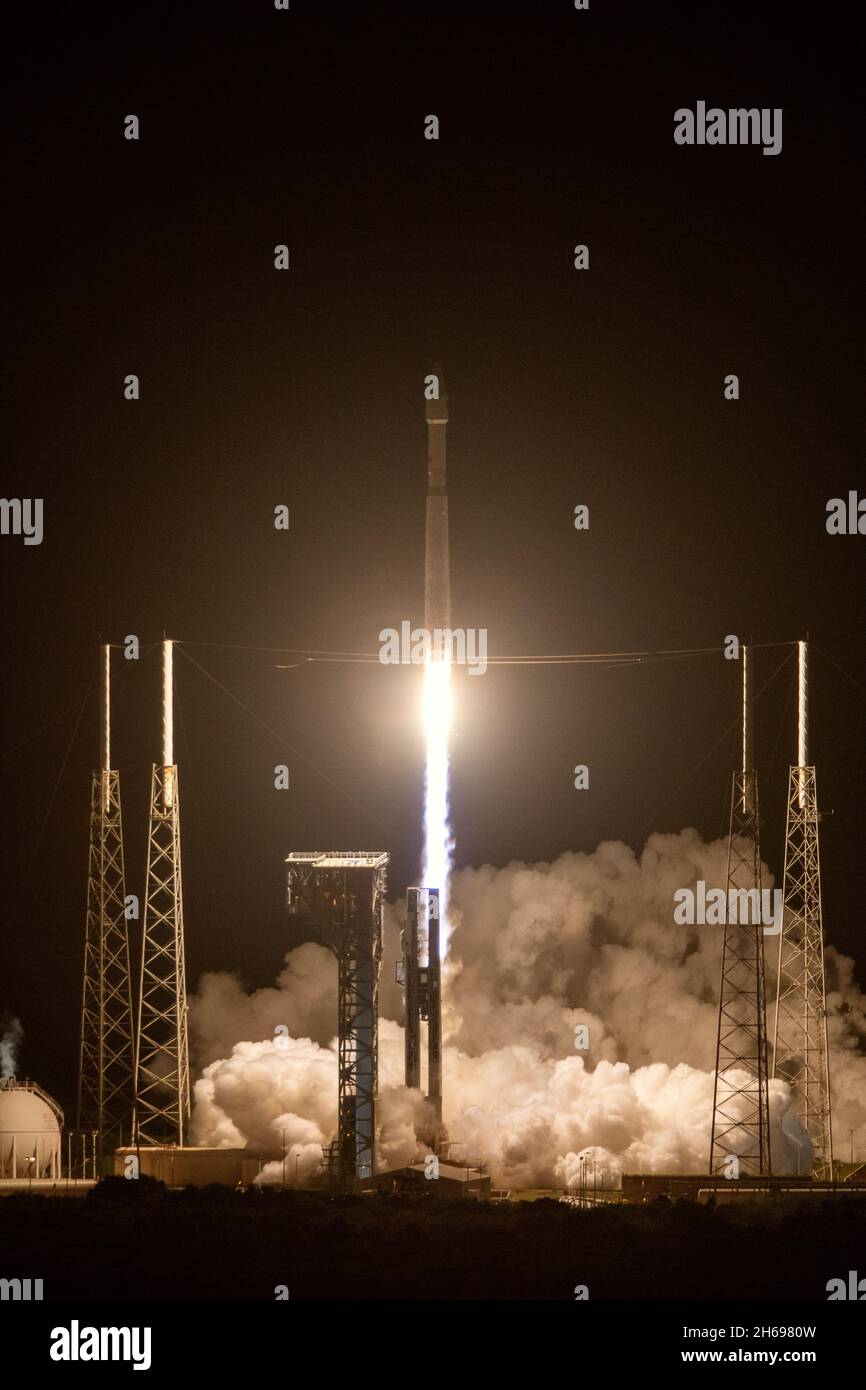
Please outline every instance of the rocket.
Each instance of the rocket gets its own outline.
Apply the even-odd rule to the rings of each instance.
[[[426,415],[428,436],[425,556],[425,627],[433,644],[433,631],[438,628],[442,631],[451,627],[451,610],[447,490],[446,473],[446,429],[449,416],[447,396],[441,371],[438,363],[434,370],[439,383],[439,400],[426,400]]]
[[[440,885],[408,888],[406,928],[402,935],[402,958],[397,964],[397,979],[404,987],[405,1011],[405,1086],[421,1088],[421,1022],[427,1021],[427,1094],[428,1110],[425,1139],[436,1153],[442,1138],[442,1045],[440,927]],[[424,623],[432,656],[442,658],[450,643],[451,611],[446,454],[446,431],[449,413],[441,367],[435,365],[433,379],[437,386],[437,399],[426,399],[425,410],[428,437],[425,548],[425,592]]]

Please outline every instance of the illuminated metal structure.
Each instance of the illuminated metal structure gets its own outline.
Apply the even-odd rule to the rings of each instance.
[[[769,1126],[768,1069],[760,840],[757,779],[753,760],[751,654],[747,646],[741,648],[742,678],[742,768],[733,774],[727,862],[727,884],[709,1172],[725,1176],[771,1173]]]
[[[378,1055],[378,993],[382,946],[382,923],[389,856],[383,852],[293,852],[287,856],[287,905],[290,918],[306,939],[315,941],[333,951],[338,963],[338,1135],[328,1154],[330,1180],[349,1191],[373,1176]]]
[[[92,775],[90,832],[76,1128],[96,1132],[100,1160],[131,1135],[134,1083],[134,1042],[119,773],[111,768],[110,733],[110,645],[101,646],[99,766]]]
[[[186,1142],[190,1109],[190,1088],[178,784],[178,777],[173,752],[172,641],[163,641],[162,765],[153,765],[140,984],[136,1038],[136,1090],[135,1143],[145,1145],[182,1144]]]
[[[403,986],[405,1006],[405,1085],[410,1088],[421,1089],[421,1020],[427,1020],[427,1097],[432,1110],[432,1132],[428,1137],[434,1152],[442,1139],[442,1053],[440,932],[439,890],[410,887],[407,891],[407,921],[401,939],[403,958],[397,965],[397,981]],[[426,919],[422,925],[422,900],[426,896]]]
[[[794,1107],[812,1146],[812,1173],[817,1178],[832,1178],[832,1133],[824,965],[818,812],[815,767],[809,764],[808,731],[808,646],[804,640],[798,643],[798,765],[789,769],[788,800],[783,896],[783,925],[779,943],[779,966],[773,1065],[773,1076],[787,1081],[792,1091]]]

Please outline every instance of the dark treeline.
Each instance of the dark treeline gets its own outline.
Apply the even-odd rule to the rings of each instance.
[[[43,1278],[45,1299],[184,1299],[273,1300],[283,1285],[291,1300],[398,1299],[574,1299],[576,1286],[585,1285],[590,1299],[827,1300],[827,1281],[846,1277],[866,1250],[866,1199],[787,1201],[736,1209],[713,1209],[686,1202],[582,1211],[551,1200],[511,1204],[456,1202],[403,1196],[335,1197],[310,1192],[254,1191],[240,1193],[217,1187],[171,1192],[151,1180],[108,1179],[85,1198],[48,1198],[19,1194],[0,1201],[0,1240],[5,1274]]]

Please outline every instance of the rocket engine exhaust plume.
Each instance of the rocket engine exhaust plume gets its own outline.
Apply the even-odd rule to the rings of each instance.
[[[441,932],[440,953],[443,960],[447,955],[450,932],[448,924],[448,887],[452,866],[453,842],[449,826],[449,765],[448,744],[451,716],[451,671],[448,656],[444,652],[438,660],[434,655],[426,663],[424,673],[424,721],[426,737],[426,764],[424,794],[424,839],[421,883],[425,886],[440,888]]]

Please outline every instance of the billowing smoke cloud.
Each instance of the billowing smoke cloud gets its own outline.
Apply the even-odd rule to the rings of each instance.
[[[285,1165],[285,1185],[301,1184],[320,1168],[323,1146],[333,1137],[337,1121],[337,1061],[336,1040],[325,1046],[309,1038],[279,1037],[256,1043],[236,1043],[229,1057],[209,1063],[195,1086],[194,1142],[231,1147],[248,1144],[255,1150],[284,1154],[286,1158],[265,1165],[263,1178],[282,1182]],[[392,1020],[381,1019],[379,1041],[378,1159],[381,1167],[399,1166],[413,1160],[422,1151],[415,1136],[421,1124],[425,1104],[419,1092],[403,1087],[403,1029]],[[333,960],[323,948],[315,947],[322,955],[323,974],[331,986],[331,1018],[333,1023]],[[209,976],[204,994],[193,1006],[197,1016],[215,978]],[[219,977],[223,990],[231,977]],[[294,979],[289,971],[282,978]]]
[[[23,1039],[23,1028],[19,1019],[6,1015],[0,1022],[0,1078],[6,1079],[16,1076],[18,1050]]]
[[[308,1037],[325,1044],[333,1037],[335,1028],[336,965],[332,954],[319,945],[307,943],[290,952],[274,987],[247,993],[234,975],[209,972],[202,977],[198,993],[189,1003],[194,1030],[196,1059],[199,1066],[228,1056],[236,1042],[248,1039],[274,1039],[276,1029],[285,1030],[294,1038]]]
[[[444,1076],[445,1120],[451,1138],[465,1158],[486,1163],[496,1186],[559,1186],[578,1182],[579,1154],[587,1151],[608,1180],[622,1171],[706,1171],[708,1156],[721,941],[720,928],[673,924],[674,891],[702,879],[709,885],[724,883],[725,841],[705,845],[694,830],[653,836],[639,857],[622,843],[604,843],[592,854],[563,854],[555,863],[461,870],[454,875],[451,888],[452,954],[446,991]],[[287,1162],[270,1164],[266,1177],[302,1182],[314,1172],[336,1125],[336,962],[325,949],[309,943],[290,953],[276,987],[248,993],[232,975],[206,975],[190,1008],[198,1062],[206,1068],[196,1087],[194,1135],[198,1142],[249,1146],[288,1155]],[[402,999],[392,976],[399,950],[400,908],[386,912],[380,1031],[379,1164],[391,1168],[420,1155],[421,1098],[403,1087]],[[854,1128],[861,1148],[866,1140],[866,1001],[853,980],[853,963],[829,949],[827,961],[835,1133]],[[771,1085],[771,1140],[776,1168],[796,1169],[799,1125],[788,1112],[788,1089],[780,1082]],[[767,936],[768,999],[773,997],[776,938]],[[576,1049],[577,1028],[587,1029],[588,1050]]]

